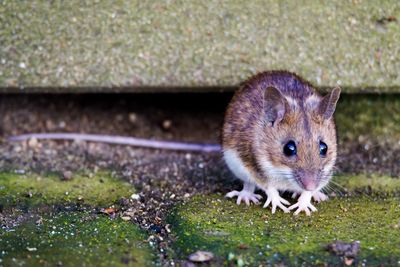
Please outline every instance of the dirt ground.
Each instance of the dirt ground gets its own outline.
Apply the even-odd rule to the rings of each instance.
[[[1,117],[0,132],[2,140],[0,147],[0,167],[1,171],[34,172],[44,174],[51,172],[62,176],[66,171],[91,173],[103,169],[110,169],[134,185],[140,195],[140,205],[133,205],[130,201],[122,199],[120,204],[121,208],[134,208],[136,215],[134,219],[141,227],[158,236],[158,247],[163,261],[168,260],[167,249],[171,240],[168,236],[167,226],[163,221],[169,208],[176,203],[197,194],[219,193],[223,194],[234,188],[239,189],[239,185],[224,165],[220,153],[212,153],[174,152],[95,143],[60,141],[49,141],[10,143],[6,140],[7,136],[32,132],[78,132],[132,136],[162,140],[173,140],[206,143],[218,143],[224,110],[232,94],[150,95],[1,95]],[[400,175],[399,150],[388,145],[370,146],[369,140],[358,140],[358,142],[342,142],[339,146],[338,173],[379,173],[396,177]]]
[[[159,140],[169,140],[202,143],[219,143],[224,111],[231,97],[229,92],[219,94],[179,94],[115,95],[111,94],[95,95],[91,94],[79,95],[4,95],[0,97],[0,137],[3,138],[2,150],[11,145],[4,141],[9,136],[26,133],[39,132],[75,132],[131,136]],[[399,159],[399,145],[382,142],[377,144],[362,135],[354,140],[341,140],[339,131],[338,171],[350,173],[371,172],[399,176],[400,172]],[[57,151],[64,151],[61,147],[65,146],[68,152],[70,145],[77,146],[73,152],[77,154],[87,152],[87,146],[95,150],[94,157],[112,158],[111,151],[117,151],[123,153],[132,148],[121,146],[110,146],[99,144],[83,144],[77,145],[70,142],[39,142],[45,147],[58,146]],[[144,153],[149,160],[156,155],[165,155],[179,157],[185,154],[147,149],[132,149],[136,153]],[[192,154],[197,157],[217,158],[219,163],[220,155],[202,155]],[[3,160],[13,155],[7,153],[2,153]],[[56,164],[61,167],[72,163],[65,162]],[[36,152],[39,156],[43,149],[39,147]],[[348,95],[344,98],[352,98],[359,97]],[[15,158],[6,162],[14,162]],[[18,146],[17,143],[10,146]]]

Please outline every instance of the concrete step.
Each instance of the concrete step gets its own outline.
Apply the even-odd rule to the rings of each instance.
[[[285,2],[273,0],[244,2],[237,0],[228,2],[218,1],[174,1],[168,2],[146,1],[95,1],[88,3],[77,1],[32,1],[24,2],[7,0],[0,3],[0,87],[1,91],[13,92],[26,91],[52,92],[61,91],[72,92],[95,91],[212,91],[224,89],[231,90],[241,81],[254,73],[268,69],[286,69],[297,72],[317,85],[328,88],[340,84],[346,92],[400,92],[400,23],[400,2],[391,0],[377,2],[357,1],[333,1],[325,2],[307,1]]]

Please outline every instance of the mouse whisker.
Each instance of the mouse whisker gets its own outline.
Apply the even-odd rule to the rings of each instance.
[[[347,190],[347,189],[338,183],[332,180],[331,179],[330,183],[335,186],[341,189],[346,192]]]
[[[333,187],[333,186],[328,184],[328,185],[325,186],[322,190],[327,194],[331,193],[332,192],[333,192],[338,195],[342,195],[344,193],[342,192],[338,189]]]

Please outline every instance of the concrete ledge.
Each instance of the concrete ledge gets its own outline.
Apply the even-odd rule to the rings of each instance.
[[[147,91],[158,91],[165,87],[190,88],[194,86],[200,91],[217,87],[234,88],[238,83],[252,74],[267,69],[288,69],[299,73],[319,86],[330,87],[338,84],[344,87],[346,92],[400,92],[400,3],[396,1],[310,1],[283,2],[270,0],[245,2],[237,0],[227,2],[219,1],[188,1],[163,3],[154,1],[95,1],[89,4],[78,1],[15,1],[5,0],[0,3],[0,85],[1,91],[16,92],[23,90],[49,91],[57,87],[59,91],[78,92],[87,91],[91,88],[97,88],[101,91],[135,91],[135,87]]]

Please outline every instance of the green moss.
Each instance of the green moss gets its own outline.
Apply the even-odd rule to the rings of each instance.
[[[132,90],[151,91],[186,90],[190,91],[217,90],[213,86],[236,85],[252,74],[267,69],[287,69],[298,72],[306,78],[321,86],[343,85],[347,92],[363,91],[396,92],[400,91],[399,59],[400,55],[398,41],[400,37],[399,25],[400,9],[397,0],[367,1],[285,1],[272,0],[264,1],[179,1],[175,2],[153,1],[22,1],[2,0],[0,7],[0,88],[14,92],[19,89],[45,91]]]
[[[346,95],[341,98],[338,104],[335,116],[338,129],[339,136],[342,141],[361,141],[369,140],[377,142],[390,142],[395,146],[400,146],[399,140],[400,138],[400,95],[382,95],[378,96],[372,95],[368,96],[364,95]]]
[[[149,266],[152,258],[148,244],[144,242],[146,236],[135,225],[121,220],[112,220],[102,216],[98,217],[87,213],[60,213],[47,216],[41,219],[39,224],[35,218],[12,230],[0,232],[0,265],[9,266]]]
[[[340,185],[339,191],[344,188],[348,191],[362,190],[368,190],[368,192],[383,193],[400,193],[400,179],[391,177],[374,174],[368,175],[347,175],[343,174],[334,178],[335,183]]]
[[[327,263],[333,265],[343,264],[342,259],[325,251],[323,247],[337,239],[348,242],[356,240],[361,241],[361,252],[355,263],[359,264],[376,265],[381,262],[390,265],[396,265],[400,259],[400,247],[399,214],[400,210],[399,199],[395,198],[386,199],[362,197],[332,199],[328,201],[317,205],[318,212],[309,217],[304,215],[296,216],[279,212],[273,215],[269,209],[264,209],[259,206],[237,206],[232,200],[226,200],[216,196],[212,197],[198,196],[189,202],[176,207],[173,213],[169,216],[168,220],[172,225],[177,238],[174,245],[176,256],[180,258],[186,258],[188,254],[200,249],[214,252],[220,260],[227,264],[228,257],[243,260],[247,265],[270,264],[282,262],[291,265],[307,265]],[[240,244],[247,245],[248,249],[239,249]]]
[[[56,176],[39,176],[35,174],[25,175],[21,175],[9,173],[0,173],[0,203],[4,206],[9,206],[13,205],[28,206],[73,203],[81,203],[96,206],[109,205],[122,197],[129,197],[133,192],[133,186],[128,183],[116,178],[105,172],[101,172],[92,177],[88,177],[77,173],[71,180],[65,181]]]

